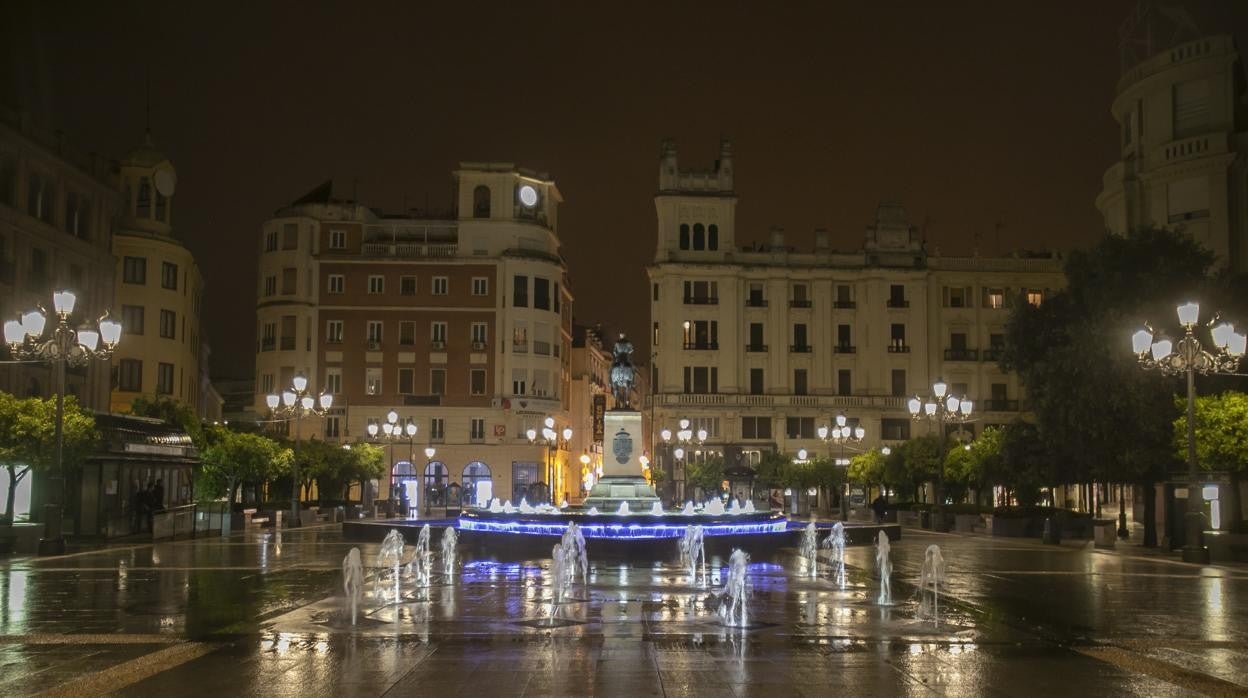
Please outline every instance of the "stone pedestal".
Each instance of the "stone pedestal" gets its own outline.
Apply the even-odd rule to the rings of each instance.
[[[586,509],[594,507],[603,513],[615,512],[623,502],[627,502],[632,512],[648,511],[659,499],[642,474],[643,470],[640,459],[646,449],[640,411],[608,411],[604,417],[604,438],[603,475],[593,488],[583,505]]]

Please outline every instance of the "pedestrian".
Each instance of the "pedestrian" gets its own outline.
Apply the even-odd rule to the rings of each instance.
[[[163,511],[165,507],[164,489],[163,484],[161,479],[157,479],[153,488],[153,506],[158,511]]]
[[[142,509],[144,498],[143,491],[138,480],[132,480],[130,502],[129,500],[131,523],[131,533],[137,533],[141,532],[144,519],[144,513]]]
[[[150,481],[147,487],[144,491],[144,500],[143,504],[146,521],[146,530],[153,533],[153,526],[154,512],[157,505],[155,498],[155,483]]]
[[[885,511],[887,506],[882,493],[881,492],[872,502],[871,507],[875,514],[876,523],[883,523]]]

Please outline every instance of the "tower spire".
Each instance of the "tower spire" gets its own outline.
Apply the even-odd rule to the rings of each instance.
[[[145,87],[145,142],[148,146],[152,145],[151,130],[151,121],[150,117],[151,113],[150,66],[146,72]]]

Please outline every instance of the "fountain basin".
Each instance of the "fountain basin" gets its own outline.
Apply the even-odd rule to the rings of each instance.
[[[590,514],[582,510],[565,510],[557,514],[539,514],[529,515],[498,513],[485,510],[474,510],[460,515],[457,525],[459,530],[481,533],[539,536],[561,536],[568,523],[575,522],[581,529],[586,539],[636,540],[682,538],[689,526],[702,525],[705,537],[760,535],[782,535],[787,533],[789,523],[781,512],[762,512],[716,515],[671,513],[656,515],[648,512],[623,515],[612,513]]]

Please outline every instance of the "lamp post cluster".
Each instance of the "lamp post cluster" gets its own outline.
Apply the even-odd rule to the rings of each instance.
[[[1186,375],[1187,400],[1186,415],[1187,437],[1187,455],[1189,475],[1185,521],[1186,544],[1183,549],[1183,561],[1205,564],[1209,562],[1209,553],[1203,541],[1204,517],[1202,499],[1197,485],[1201,478],[1196,456],[1195,427],[1195,374],[1224,374],[1235,373],[1244,354],[1248,337],[1236,331],[1230,323],[1220,322],[1220,315],[1216,313],[1207,325],[1214,349],[1210,352],[1195,334],[1199,319],[1200,304],[1189,302],[1175,309],[1184,335],[1176,344],[1147,325],[1133,334],[1132,345],[1140,365],[1145,369],[1157,370],[1169,375]]]
[[[865,437],[866,431],[862,425],[849,426],[847,417],[842,413],[838,413],[835,418],[835,426],[830,428],[826,424],[821,426],[817,430],[818,438],[828,444],[829,456],[832,444],[840,446],[840,455],[836,464],[847,468],[848,464],[845,458],[846,447],[861,443]],[[841,521],[848,521],[848,479],[847,477],[840,496]]]
[[[527,429],[526,435],[531,443],[535,445],[540,444],[546,446],[546,482],[549,489],[550,503],[559,504],[556,500],[554,469],[554,453],[558,448],[560,435],[565,443],[571,440],[573,433],[572,427],[566,427],[560,432],[556,430],[555,419],[551,416],[544,417],[543,427],[540,433],[534,428]]]
[[[684,462],[689,449],[696,445],[700,449],[705,443],[710,434],[704,428],[694,431],[691,427],[691,421],[685,417],[677,422],[678,429],[674,431],[669,428],[663,428],[660,432],[660,437],[667,452],[664,474],[668,481],[672,483],[669,487],[669,498],[683,498],[683,492],[676,491],[675,466],[677,462]]]
[[[53,325],[48,326],[49,314],[41,307],[21,313],[20,320],[7,320],[3,327],[4,338],[13,359],[22,362],[47,364],[53,368],[56,397],[56,415],[54,428],[55,450],[55,472],[60,486],[51,488],[59,493],[60,501],[46,504],[44,509],[45,537],[40,542],[40,553],[57,554],[64,551],[62,507],[67,500],[63,464],[63,410],[66,366],[85,366],[93,358],[103,360],[109,359],[120,340],[123,326],[103,315],[95,325],[83,324],[76,329],[69,324],[78,298],[72,291],[60,290],[53,293]]]
[[[306,375],[296,373],[290,386],[280,394],[270,394],[266,396],[266,403],[274,421],[293,421],[295,425],[295,435],[292,468],[291,526],[299,526],[300,481],[299,476],[299,449],[302,418],[309,416],[323,416],[330,410],[333,400],[333,395],[323,391],[316,397],[312,396]]]
[[[418,429],[417,425],[409,419],[403,424],[399,424],[399,414],[394,410],[390,410],[386,415],[386,420],[380,424],[371,420],[366,428],[369,438],[375,441],[385,440],[387,444],[389,479],[391,498],[395,495],[394,484],[394,462],[393,450],[394,442],[406,439],[409,446],[409,454],[408,463],[412,461],[412,444]]]
[[[949,385],[942,379],[938,379],[932,386],[932,396],[925,400],[916,396],[909,399],[907,406],[913,420],[917,422],[925,420],[933,424],[958,424],[958,440],[961,441],[962,427],[970,418],[973,410],[973,402],[964,396],[960,398],[948,392]],[[938,467],[937,490],[933,509],[936,513],[941,511],[943,502],[943,482],[944,462],[942,458]]]

